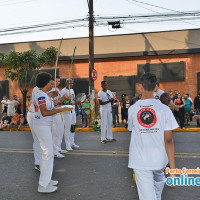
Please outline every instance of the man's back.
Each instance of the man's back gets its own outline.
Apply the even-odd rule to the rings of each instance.
[[[142,169],[153,170],[160,169],[166,166],[168,162],[168,160],[165,148],[164,139],[164,130],[171,130],[177,128],[177,124],[170,109],[166,105],[162,104],[159,100],[153,99],[145,99],[137,101],[134,105],[129,108],[129,119],[128,128],[132,133],[130,148],[129,167],[136,169]]]

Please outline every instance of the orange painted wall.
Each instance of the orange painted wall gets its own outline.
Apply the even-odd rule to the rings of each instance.
[[[148,62],[152,63],[169,62],[175,62],[184,61],[186,64],[186,80],[177,82],[164,82],[160,84],[160,88],[167,92],[171,90],[172,91],[176,89],[183,95],[188,92],[193,99],[197,93],[197,72],[200,72],[200,54],[185,54],[183,55],[177,55],[155,56],[139,57],[123,58],[101,59],[95,59],[95,69],[97,70],[98,76],[95,82],[95,93],[97,94],[101,88],[100,84],[104,76],[135,75],[137,74],[137,64],[140,64]],[[89,66],[88,61],[79,60],[75,60],[74,64],[73,69],[72,77],[89,77]],[[70,61],[61,61],[58,66],[61,77],[68,77],[70,68]],[[13,82],[14,83],[10,82],[10,95],[16,94],[19,96],[21,96],[17,83]],[[5,68],[0,68],[0,80],[6,80],[5,73]],[[135,90],[139,90],[139,85],[137,85]],[[28,96],[31,92],[30,89]],[[43,68],[49,68],[48,66]]]

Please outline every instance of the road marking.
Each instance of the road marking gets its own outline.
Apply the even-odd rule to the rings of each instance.
[[[128,156],[128,151],[114,151],[116,150],[111,151],[107,150],[109,151],[92,150],[76,150],[65,153],[69,155],[87,156],[91,155],[92,156]],[[33,153],[33,149],[29,149],[15,148],[0,148],[0,153],[27,153],[31,154]],[[176,153],[175,156],[177,158],[200,158],[200,153],[194,152],[192,153]]]

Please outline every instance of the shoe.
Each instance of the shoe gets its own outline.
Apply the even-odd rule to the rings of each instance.
[[[74,150],[70,147],[65,149],[67,149],[67,151],[72,151]]]
[[[62,149],[58,152],[63,154],[69,152],[66,150],[62,150]]]
[[[79,146],[75,144],[71,146],[73,147],[72,148],[78,149],[79,147]]]
[[[58,181],[56,180],[50,180],[49,185],[54,186],[58,184]]]
[[[110,142],[116,142],[116,139],[108,139],[105,141]]]
[[[113,128],[117,127],[115,126],[117,125],[113,125]]]
[[[56,153],[58,154],[53,156],[56,158],[64,158],[65,156],[59,153]]]
[[[41,193],[51,193],[57,191],[58,187],[50,185],[49,185],[46,187],[44,187],[40,185],[38,185],[38,192]]]
[[[101,142],[102,144],[106,144],[108,142],[106,140],[102,140]]]
[[[39,165],[35,165],[35,168],[34,169],[40,172],[40,166]]]

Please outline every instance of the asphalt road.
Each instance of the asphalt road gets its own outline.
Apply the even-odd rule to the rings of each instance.
[[[117,143],[100,144],[100,134],[92,132],[80,132],[76,134],[76,142],[80,145],[80,149],[66,154],[65,159],[55,159],[53,178],[59,181],[59,188],[57,192],[52,194],[41,194],[37,193],[37,189],[39,173],[33,169],[32,138],[30,132],[0,132],[0,200],[69,200],[138,200],[136,186],[132,178],[132,171],[127,168],[128,158],[128,150],[130,138],[130,132],[121,133],[115,132],[114,135],[117,140]],[[200,133],[176,132],[174,134],[176,153],[176,166],[179,168],[185,167],[190,168],[196,168],[200,166]],[[180,187],[170,188],[166,186],[163,193],[163,200],[200,200],[200,191],[198,187]]]

